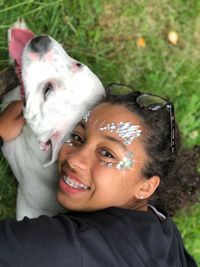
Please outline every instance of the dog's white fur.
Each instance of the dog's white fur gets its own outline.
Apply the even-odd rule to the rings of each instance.
[[[70,133],[81,118],[104,94],[104,89],[102,84],[95,74],[84,64],[79,65],[77,61],[68,56],[60,44],[56,42],[53,38],[48,37],[50,41],[48,51],[41,53],[32,52],[31,40],[24,48],[22,62],[22,79],[24,84],[26,104],[24,108],[24,116],[27,122],[21,135],[14,140],[4,145],[2,150],[4,155],[8,161],[18,182],[17,205],[16,212],[18,221],[25,216],[32,217],[36,217],[42,214],[53,215],[65,210],[56,202],[56,189],[59,176],[58,174],[57,165],[55,161],[62,143],[68,138]],[[19,86],[4,97],[4,105],[16,99],[20,99]]]

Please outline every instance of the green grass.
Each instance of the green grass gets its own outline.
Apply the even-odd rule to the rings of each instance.
[[[182,210],[174,219],[174,220],[178,227],[185,242],[185,244],[188,250],[195,258],[198,264],[200,265],[200,210],[199,203],[195,205],[189,210]]]
[[[200,24],[200,0],[176,0],[172,1],[166,0],[112,0],[108,1],[88,0],[32,1],[13,0],[9,1],[0,0],[0,69],[8,64],[7,41],[7,28],[19,17],[23,17],[32,31],[39,34],[44,33],[51,35],[61,43],[71,56],[87,64],[101,79],[105,85],[111,82],[125,82],[140,90],[157,93],[164,96],[168,96],[175,102],[176,116],[182,130],[185,144],[192,146],[200,143],[200,103],[199,99],[200,91],[200,36],[199,32]],[[197,204],[189,213],[182,211],[175,219],[182,233],[186,246],[200,264],[200,208]],[[14,180],[7,167],[6,161],[1,161],[0,175],[0,218],[14,216],[14,205],[16,193]],[[179,40],[176,46],[170,44],[167,39],[167,33],[173,29],[179,34]],[[144,37],[146,44],[144,48],[136,46],[138,37]]]

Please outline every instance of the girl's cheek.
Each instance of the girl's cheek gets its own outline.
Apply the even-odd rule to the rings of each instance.
[[[63,145],[60,150],[58,156],[58,161],[61,162],[65,159],[66,159],[67,154],[69,153],[68,149],[66,145]]]
[[[63,155],[64,146],[63,148],[63,145],[59,151],[58,156],[58,160],[60,161],[62,159]]]

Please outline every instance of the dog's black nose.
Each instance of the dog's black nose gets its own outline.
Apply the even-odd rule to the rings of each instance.
[[[38,36],[31,40],[30,45],[30,49],[34,52],[39,53],[43,53],[48,51],[50,47],[51,39],[46,35],[42,35]]]

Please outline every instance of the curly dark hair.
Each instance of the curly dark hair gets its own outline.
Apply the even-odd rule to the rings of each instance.
[[[170,149],[171,145],[171,128],[169,110],[166,108],[159,109],[154,111],[149,110],[146,108],[141,108],[136,101],[141,92],[136,91],[122,95],[114,95],[108,94],[102,102],[114,105],[123,105],[140,118],[141,122],[145,129],[142,139],[149,160],[142,171],[144,175],[147,179],[154,175],[158,175],[161,181],[159,186],[149,201],[150,202],[158,206],[168,212],[172,217],[180,208],[187,207],[199,200],[200,186],[200,174],[198,171],[198,167],[200,156],[200,145],[189,149],[181,147],[181,135],[177,124],[175,122],[175,150],[173,153]]]

